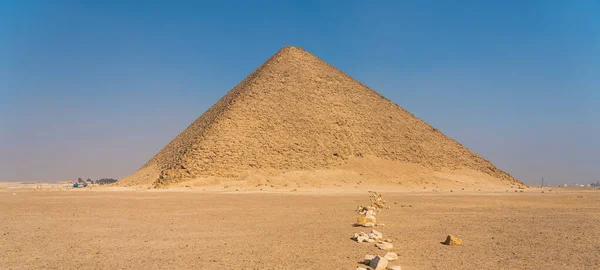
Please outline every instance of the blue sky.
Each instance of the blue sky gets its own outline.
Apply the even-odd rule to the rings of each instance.
[[[600,180],[600,141],[600,1],[271,1],[251,3],[247,1],[33,1],[2,0],[0,7],[0,180],[29,181],[52,181],[78,178],[123,177],[133,172],[223,95],[281,47],[287,45],[300,46],[356,78],[527,183],[538,183],[542,176],[550,183],[586,183]]]

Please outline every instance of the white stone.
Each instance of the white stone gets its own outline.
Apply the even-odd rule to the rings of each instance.
[[[389,270],[401,270],[401,266],[392,266],[387,269]]]
[[[355,233],[352,238],[354,240],[360,243],[362,242],[366,242],[369,237],[366,233],[362,232],[358,233]]]
[[[372,234],[373,235],[376,237],[371,237],[374,239],[382,239],[383,237],[383,233],[380,232],[375,230],[371,230],[371,233],[369,234],[370,238]]]
[[[376,212],[372,210],[368,210],[365,215],[366,216],[375,216],[376,214]]]
[[[356,241],[360,243],[364,242],[368,242],[368,240],[372,240],[367,236],[363,236],[362,235],[358,236],[356,240],[358,240]]]
[[[393,248],[393,244],[386,242],[377,242],[376,246],[380,249],[385,250],[389,250]]]
[[[375,225],[375,223],[369,222],[368,222],[364,224],[364,227],[374,227]]]
[[[389,261],[393,261],[398,259],[398,255],[396,253],[392,252],[387,252],[384,257],[386,259]]]
[[[364,263],[368,265],[375,257],[374,255],[366,255],[364,259]]]
[[[363,267],[358,266],[356,269],[357,270],[369,270]]]
[[[369,266],[375,270],[385,270],[387,266],[388,262],[386,259],[380,256],[377,256],[371,260],[369,264]]]
[[[371,243],[373,243],[377,241],[374,239],[368,238],[364,241]]]

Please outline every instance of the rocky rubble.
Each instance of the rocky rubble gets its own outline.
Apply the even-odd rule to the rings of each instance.
[[[371,192],[370,198],[371,204],[368,206],[359,206],[356,211],[359,215],[357,218],[356,226],[369,227],[373,227],[377,225],[377,221],[376,216],[377,212],[381,211],[385,206],[385,202],[382,198],[382,194],[375,192]]]
[[[376,270],[384,270],[387,268],[388,262],[386,259],[380,256],[375,256],[369,263],[368,265],[372,268]]]
[[[394,248],[394,246],[391,239],[384,237],[383,233],[371,228],[370,234],[363,232],[355,233],[351,239],[361,243],[366,242],[371,243],[375,243],[375,246],[381,250],[386,250],[387,252],[384,256],[374,255],[366,255],[362,263],[373,269],[378,270],[382,269],[393,270],[401,270],[401,266],[398,265],[388,266],[389,262],[396,261],[399,257],[397,253],[389,251]],[[386,209],[385,204],[381,194],[375,192],[371,192],[370,196],[371,204],[367,206],[358,206],[356,210],[358,214],[356,226],[368,227],[381,226],[384,224],[378,224],[375,217],[382,209]],[[449,234],[443,244],[453,246],[458,246],[462,245],[462,240],[459,238]],[[357,270],[366,270],[368,269],[358,265]]]
[[[390,266],[389,263],[390,262],[398,259],[398,255],[395,253],[391,252],[387,252],[385,256],[367,255],[366,255],[364,260],[363,263],[374,269],[401,269],[401,267],[396,265],[394,266]],[[366,268],[359,266],[358,265],[357,270],[361,269],[365,269],[366,270]]]
[[[383,209],[385,209],[385,201],[380,193],[371,192],[370,198],[371,204],[367,206],[358,206],[356,210],[358,214],[356,226],[368,227],[383,226],[383,224],[378,224],[375,215]],[[355,233],[351,239],[356,241],[359,243],[365,242],[372,243],[376,243],[375,246],[382,250],[389,250],[393,249],[392,240],[388,238],[384,239],[383,233],[371,228],[370,233],[361,232]],[[392,266],[388,267],[389,261],[394,261],[398,259],[398,255],[393,252],[387,252],[384,256],[374,255],[366,255],[363,261],[364,264],[376,270],[393,269],[401,269],[400,266]],[[367,269],[358,265],[357,270],[365,270]]]
[[[375,230],[371,230],[371,233],[368,234],[363,232],[357,233],[353,235],[352,239],[360,243],[365,242],[373,243],[377,241],[381,241],[383,238],[383,233],[379,232]]]

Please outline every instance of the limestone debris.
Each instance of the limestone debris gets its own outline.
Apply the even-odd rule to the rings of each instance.
[[[383,239],[383,233],[379,232],[375,230],[371,230],[371,233],[369,233],[369,238],[376,240],[380,240]]]
[[[376,224],[375,214],[385,208],[385,201],[380,193],[375,192],[371,192],[370,197],[371,205],[367,206],[359,206],[356,210],[358,214],[356,226],[365,226],[369,223]],[[383,233],[374,229],[371,229],[370,233],[360,232],[353,235],[352,239],[360,243],[365,242],[373,243],[376,242],[376,247],[383,250],[389,250],[393,248],[393,245],[390,239],[383,239]],[[388,261],[398,260],[398,255],[392,252],[388,252],[383,256],[365,255],[364,264],[368,265],[374,269],[386,269]]]
[[[360,205],[362,206],[358,206],[356,212],[363,216],[375,216],[377,212],[377,208],[372,206],[364,206]]]
[[[370,261],[369,266],[375,270],[384,270],[387,268],[388,262],[386,259],[380,256],[375,256],[375,258],[374,258]]]
[[[448,235],[446,239],[443,243],[446,245],[454,246],[458,246],[462,245],[462,239],[459,238],[452,235]]]
[[[351,239],[352,239],[360,243],[364,242],[368,242],[372,243],[383,239],[383,233],[380,232],[375,230],[371,230],[371,233],[368,234],[363,232],[355,233]]]
[[[392,252],[387,252],[384,257],[386,260],[390,261],[394,261],[398,259],[398,255],[396,253]]]
[[[389,250],[393,248],[393,244],[391,243],[385,242],[381,241],[383,242],[378,242],[376,243],[376,247],[377,247],[382,250]]]
[[[383,199],[381,194],[376,192],[369,192],[371,193],[370,197],[371,205],[367,206],[358,206],[356,211],[359,215],[357,218],[356,226],[368,227],[372,227],[377,226],[377,220],[375,216],[377,212],[382,210],[385,206],[385,202]]]
[[[356,224],[357,226],[370,227],[374,227],[376,223],[376,219],[375,216],[359,216],[358,215]]]
[[[369,235],[363,232],[359,232],[361,233],[355,233],[352,239],[358,242],[358,243],[367,242],[368,238],[369,240]]]
[[[371,202],[371,206],[379,210],[384,208],[385,206],[385,200],[383,200],[382,195],[382,194],[375,192],[371,192],[370,198]]]

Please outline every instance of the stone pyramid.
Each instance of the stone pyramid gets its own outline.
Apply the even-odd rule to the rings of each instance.
[[[339,70],[301,48],[288,46],[281,49],[230,91],[152,158],[134,175],[122,180],[126,182],[136,178],[135,182],[160,186],[198,178],[211,177],[235,178],[243,172],[261,170],[320,170],[339,167],[349,160],[373,157],[378,159],[418,165],[425,170],[467,170],[481,172],[504,184],[519,183],[512,176],[498,169],[494,165],[392,102]]]

